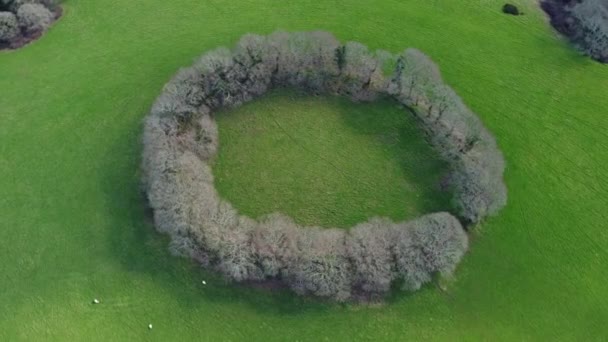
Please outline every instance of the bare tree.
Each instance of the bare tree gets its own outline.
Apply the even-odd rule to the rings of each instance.
[[[403,279],[405,290],[415,290],[431,280],[435,272],[447,275],[451,273],[468,248],[468,239],[459,221],[448,213],[436,213],[427,215],[413,221],[397,225],[395,229],[395,243],[393,247],[393,257],[396,262],[396,269],[399,278]]]
[[[308,227],[299,231],[297,243],[298,253],[296,262],[287,267],[287,278],[290,286],[297,294],[311,294],[322,297],[326,297],[341,301],[349,299],[351,295],[352,279],[352,272],[346,249],[346,235],[344,230],[336,229],[321,229],[314,227]]]
[[[387,219],[376,218],[357,225],[351,229],[348,247],[348,251],[353,267],[353,287],[358,291],[371,295],[383,295],[389,292],[391,284],[395,277],[394,267],[392,258],[391,249],[393,242],[393,237],[392,230],[393,222]]]
[[[11,41],[20,34],[19,25],[16,17],[14,13],[8,12],[0,12],[0,42],[9,42]]]
[[[18,8],[16,13],[20,27],[26,32],[33,33],[45,31],[52,23],[54,19],[54,15],[48,8],[41,4],[35,3],[27,3]]]

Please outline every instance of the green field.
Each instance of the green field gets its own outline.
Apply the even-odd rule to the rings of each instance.
[[[18,51],[0,53],[0,340],[120,341],[125,340],[291,341],[380,340],[606,340],[608,311],[608,215],[605,210],[608,199],[608,68],[581,56],[552,31],[535,2],[521,0],[526,16],[514,17],[500,14],[501,0],[427,1],[415,0],[339,1],[109,0],[91,1],[67,0],[64,17],[42,39]],[[179,67],[191,64],[196,55],[220,45],[232,45],[244,32],[269,33],[277,29],[296,30],[324,29],[344,40],[355,40],[394,52],[414,46],[429,54],[441,67],[444,77],[495,134],[507,161],[508,207],[474,232],[472,247],[445,293],[431,286],[415,294],[399,294],[380,307],[331,304],[284,293],[269,295],[260,290],[228,285],[187,261],[171,257],[166,250],[167,241],[144,218],[144,208],[138,190],[141,122],[162,86]],[[353,219],[361,213],[341,211],[342,218],[325,216],[316,219],[329,221]],[[331,101],[313,105],[333,112]],[[231,126],[220,120],[222,138]],[[102,306],[89,304],[94,297],[102,299]],[[251,205],[252,214],[265,209]],[[279,105],[285,100],[278,99],[267,106]]]
[[[255,218],[274,212],[286,213],[301,224],[346,228],[367,220],[371,216],[383,216],[398,220],[411,219],[431,212],[449,210],[450,192],[441,192],[439,185],[448,168],[425,141],[422,133],[413,116],[398,106],[397,102],[379,101],[374,103],[356,104],[341,98],[307,96],[291,92],[275,92],[237,110],[218,113],[217,118],[220,134],[220,149],[214,169],[215,181],[219,193],[243,213]]]

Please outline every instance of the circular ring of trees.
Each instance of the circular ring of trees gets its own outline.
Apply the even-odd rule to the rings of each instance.
[[[503,180],[504,160],[493,137],[450,87],[443,82],[435,64],[419,50],[409,49],[397,55],[384,51],[372,51],[356,41],[342,44],[330,34],[322,32],[276,33],[267,36],[244,35],[233,50],[221,48],[205,54],[192,66],[179,71],[165,87],[144,122],[143,185],[158,230],[171,236],[170,248],[174,253],[192,258],[237,282],[279,280],[299,294],[310,294],[342,301],[358,298],[378,298],[388,293],[394,281],[400,281],[405,290],[416,290],[438,273],[446,276],[453,271],[469,246],[464,227],[495,213],[506,204],[506,190]],[[416,116],[429,142],[450,165],[450,187],[453,192],[454,214],[446,212],[431,213],[411,221],[396,223],[384,218],[373,218],[348,230],[298,226],[292,219],[280,214],[272,214],[257,221],[240,214],[216,193],[210,164],[218,148],[218,133],[213,114],[219,108],[237,106],[260,96],[276,87],[293,87],[315,94],[332,94],[344,96],[354,101],[372,101],[380,97],[391,97],[406,107],[403,114]]]

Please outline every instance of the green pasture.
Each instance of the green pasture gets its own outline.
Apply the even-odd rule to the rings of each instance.
[[[18,51],[0,53],[0,341],[187,341],[403,341],[407,340],[484,341],[603,341],[608,335],[608,172],[608,68],[579,55],[551,29],[535,1],[518,0],[526,15],[517,17],[502,15],[499,0],[292,0],[172,0],[66,0],[64,17],[41,39]],[[445,78],[494,133],[507,161],[508,207],[473,231],[471,249],[444,292],[431,285],[414,294],[397,294],[382,306],[342,305],[228,284],[188,261],[168,255],[166,238],[156,233],[146,217],[138,186],[142,120],[162,87],[179,67],[190,65],[195,57],[214,47],[233,44],[246,32],[265,34],[278,30],[328,30],[342,40],[354,40],[393,52],[415,46],[429,55],[440,67]],[[387,215],[400,219],[446,205],[445,198],[424,186],[439,178],[441,166],[427,157],[424,171],[413,168],[415,157],[429,156],[413,135],[382,135],[382,129],[409,128],[390,103],[356,106],[339,100],[280,94],[253,103],[219,118],[222,147],[215,167],[219,191],[245,212],[255,216],[281,208],[303,222],[347,226],[372,215]],[[269,131],[260,139],[237,133],[246,120],[258,120]],[[250,142],[256,148],[249,160],[238,162],[238,152]],[[394,179],[421,191],[401,192],[390,186]],[[252,182],[261,182],[259,193],[243,193]],[[337,201],[323,191],[342,191],[348,196]],[[375,179],[372,169],[384,160],[386,167]],[[299,112],[320,122],[289,116]],[[308,170],[298,166],[304,159],[313,163]],[[337,136],[318,137],[334,127]],[[301,158],[279,155],[283,151],[301,154]],[[344,150],[338,148],[342,141],[355,144]],[[321,163],[320,156],[331,161],[336,167]],[[100,298],[101,305],[91,305],[92,298]],[[414,192],[421,196],[419,202],[411,199]]]
[[[449,210],[450,192],[440,190],[441,179],[448,173],[448,167],[425,141],[414,117],[395,102],[384,100],[372,103],[356,104],[341,98],[307,96],[293,92],[275,92],[238,109],[220,112],[216,115],[220,132],[220,151],[214,167],[215,183],[220,194],[243,213],[256,218],[274,212],[286,213],[301,224],[348,228],[373,216],[389,217],[395,220],[411,219],[431,212]]]

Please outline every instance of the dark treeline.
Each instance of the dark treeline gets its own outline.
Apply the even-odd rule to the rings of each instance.
[[[604,63],[608,63],[608,0],[543,0],[541,3],[543,9],[548,13],[551,18],[551,24],[560,32],[568,37],[580,50],[594,59]]]
[[[229,278],[238,281],[282,280],[296,292],[343,300],[355,297],[380,297],[387,293],[395,280],[401,280],[405,289],[414,290],[430,280],[434,273],[450,274],[467,249],[467,236],[459,220],[448,213],[434,213],[409,222],[397,223],[376,217],[349,230],[300,227],[288,217],[275,214],[256,221],[241,215],[228,203],[220,199],[213,186],[213,178],[209,163],[217,151],[218,135],[212,112],[219,108],[236,106],[253,99],[276,87],[295,87],[313,94],[327,93],[345,96],[355,101],[371,101],[382,96],[392,97],[415,113],[430,142],[451,166],[451,184],[457,216],[465,223],[475,223],[496,212],[506,203],[506,189],[502,180],[504,161],[494,139],[478,119],[463,103],[453,90],[442,81],[438,69],[430,59],[418,50],[409,49],[397,55],[382,51],[371,51],[362,44],[351,42],[342,44],[326,32],[289,33],[278,32],[269,36],[245,35],[233,50],[221,48],[205,54],[191,67],[183,69],[165,86],[146,120],[144,135],[144,185],[158,230],[172,235],[171,249],[178,254],[186,255],[217,269]]]

